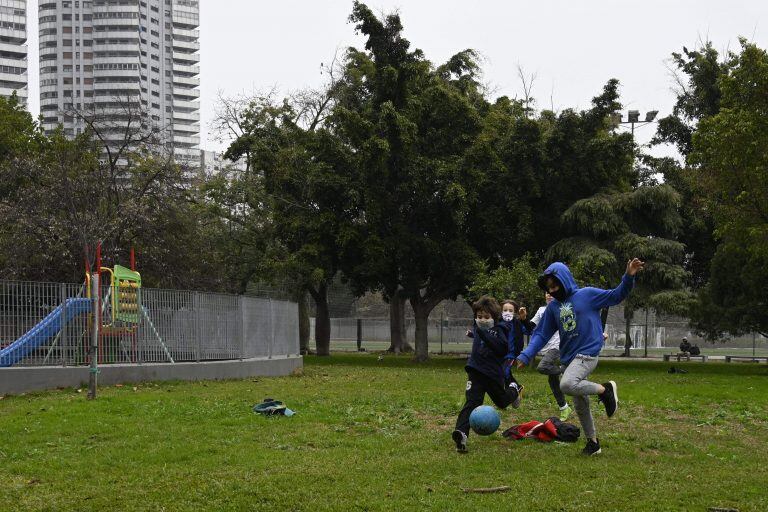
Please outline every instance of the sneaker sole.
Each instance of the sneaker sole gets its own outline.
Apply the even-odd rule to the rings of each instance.
[[[614,400],[615,402],[615,406],[616,406],[612,415],[611,416],[615,415],[615,414],[618,410],[619,401],[618,396],[617,385],[615,381],[609,381],[609,382],[612,386]]]
[[[598,449],[598,450],[592,453],[588,454],[583,454],[586,456],[593,456],[601,454],[601,449]]]

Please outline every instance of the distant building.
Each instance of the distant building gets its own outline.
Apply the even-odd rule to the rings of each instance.
[[[200,108],[199,99],[199,0],[40,0],[39,10],[40,58],[40,96],[43,127],[48,133],[61,124],[67,136],[74,136],[86,129],[85,117],[97,118],[105,127],[101,132],[107,141],[123,141],[126,127],[138,127],[143,130],[157,130],[162,142],[171,148],[177,160],[196,163],[199,157]],[[16,0],[0,0],[3,4],[24,4]]]
[[[0,0],[0,96],[10,97],[15,90],[21,104],[26,105],[28,92],[27,57],[26,0]]]
[[[246,171],[246,164],[244,160],[233,162],[223,158],[223,153],[212,151],[200,150],[200,170],[205,173],[205,176],[213,176],[228,168],[242,171]]]

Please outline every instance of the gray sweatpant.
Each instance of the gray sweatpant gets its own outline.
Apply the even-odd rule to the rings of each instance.
[[[590,408],[589,395],[595,395],[599,394],[600,385],[586,379],[596,369],[598,362],[598,357],[594,356],[577,355],[567,366],[560,382],[561,390],[567,395],[572,396],[575,408],[585,435],[588,439],[592,439],[596,437],[596,433],[593,419]]]

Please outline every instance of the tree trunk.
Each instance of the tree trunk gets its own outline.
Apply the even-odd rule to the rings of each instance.
[[[390,300],[390,326],[391,344],[388,351],[397,354],[404,352],[412,352],[413,349],[406,339],[405,320],[405,306],[406,298],[401,291],[397,291]]]
[[[429,359],[428,346],[428,318],[430,310],[425,304],[421,303],[414,304],[412,300],[412,305],[414,310],[415,322],[415,358],[416,362],[425,362]]]
[[[300,355],[306,355],[309,353],[310,325],[309,307],[307,293],[303,290],[301,290],[298,296],[299,333],[300,343]]]
[[[330,356],[330,315],[327,294],[327,285],[323,283],[319,285],[316,294],[310,288],[310,292],[315,300],[316,308],[315,336],[316,352],[318,356]]]
[[[633,314],[630,309],[625,307],[624,311],[625,325],[625,350],[624,355],[628,358],[630,355],[630,350],[632,346],[631,329],[631,321]]]
[[[645,327],[644,348],[644,358],[648,358],[648,308],[646,308],[645,311]]]

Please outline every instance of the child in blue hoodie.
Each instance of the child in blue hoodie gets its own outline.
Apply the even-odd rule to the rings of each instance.
[[[508,340],[508,325],[501,321],[501,308],[494,297],[484,296],[472,305],[475,318],[472,333],[473,342],[472,350],[465,367],[468,377],[465,394],[466,401],[458,417],[452,437],[458,452],[463,453],[467,452],[467,441],[470,429],[469,416],[476,407],[482,405],[487,393],[497,407],[504,409],[510,405],[516,408],[520,406],[520,397],[517,382],[505,383],[504,361],[509,349]]]
[[[636,258],[627,263],[626,272],[617,288],[609,291],[590,287],[579,288],[567,266],[559,262],[551,264],[539,278],[539,286],[550,294],[554,299],[546,308],[539,324],[533,334],[528,346],[516,360],[519,368],[527,366],[555,332],[560,331],[560,361],[566,368],[560,383],[561,389],[564,393],[573,397],[573,402],[588,442],[582,453],[586,455],[597,455],[601,451],[589,405],[589,395],[596,395],[604,405],[608,418],[616,412],[618,401],[617,388],[614,380],[599,384],[586,380],[597,366],[599,354],[604,342],[600,313],[601,309],[617,305],[627,297],[634,285],[635,276],[643,267],[644,263]]]

